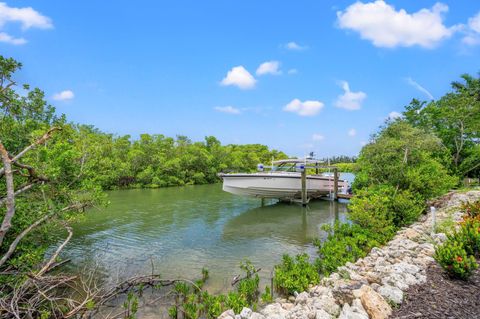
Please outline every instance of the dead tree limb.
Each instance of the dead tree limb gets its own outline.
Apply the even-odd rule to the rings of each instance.
[[[17,162],[20,158],[24,156],[27,152],[44,143],[52,136],[52,133],[62,129],[59,127],[52,127],[42,136],[34,142],[25,148],[20,152],[18,154],[11,158],[10,162],[13,163]],[[5,171],[5,165],[4,167],[0,169],[0,177],[4,175]]]
[[[36,278],[43,275],[44,273],[48,271],[55,261],[59,254],[70,240],[73,234],[72,228],[69,226],[65,225],[65,227],[68,233],[68,235],[64,242],[60,245],[52,256],[42,269],[38,272],[35,275]]]
[[[52,212],[42,217],[28,227],[19,234],[10,245],[8,251],[4,254],[0,260],[0,267],[9,259],[14,252],[20,241],[29,233],[34,229],[47,220],[60,213],[73,209],[78,209],[83,207],[75,204],[66,207],[59,211]],[[70,234],[71,228],[69,232]]]
[[[6,180],[7,195],[5,200],[6,208],[6,212],[0,227],[0,248],[2,244],[5,236],[8,231],[11,227],[11,221],[15,213],[15,201],[14,199],[15,195],[13,175],[10,158],[7,151],[4,146],[0,140],[0,153],[4,167],[3,168]]]

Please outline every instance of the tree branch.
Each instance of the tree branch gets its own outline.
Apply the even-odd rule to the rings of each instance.
[[[79,208],[81,206],[79,206],[75,204],[66,207],[59,211],[52,212],[46,215],[39,219],[34,223],[32,224],[20,233],[11,244],[8,250],[5,254],[0,260],[0,267],[9,259],[22,239],[35,228],[50,218],[59,213],[67,211],[71,209]],[[68,240],[70,239],[69,237]]]
[[[37,146],[42,144],[46,142],[45,141],[49,139],[54,131],[61,130],[61,128],[59,127],[52,127],[41,137],[33,143],[28,146],[10,160],[11,164],[16,162],[29,151]],[[0,169],[0,178],[5,172],[5,167]]]
[[[0,267],[8,260],[15,250],[19,242],[31,231],[46,220],[55,215],[55,213],[51,213],[47,215],[46,215],[39,219],[34,223],[32,224],[20,233],[11,244],[8,250],[0,260]]]
[[[28,190],[33,187],[35,183],[30,183],[32,184],[28,184],[22,187],[16,191],[15,191],[14,195],[15,197],[20,194]],[[0,198],[0,206],[4,204],[7,200],[7,197],[2,197],[4,198]]]
[[[67,225],[65,225],[65,227],[68,233],[68,235],[64,242],[60,245],[52,256],[42,269],[37,273],[35,274],[35,278],[37,278],[41,276],[46,272],[48,271],[55,261],[59,254],[70,240],[73,234],[72,228]]]
[[[6,184],[7,194],[5,199],[6,207],[6,212],[0,227],[0,247],[1,247],[5,236],[8,231],[11,227],[11,221],[15,213],[15,194],[14,187],[13,174],[11,165],[11,161],[9,157],[8,153],[4,146],[0,140],[0,153],[4,167],[3,168],[6,180]]]

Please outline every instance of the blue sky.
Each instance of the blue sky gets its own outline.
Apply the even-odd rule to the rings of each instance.
[[[277,1],[232,0],[203,1],[11,1],[0,4],[0,54],[17,58],[25,67],[17,76],[18,81],[32,84],[44,90],[50,102],[73,121],[93,125],[106,132],[121,134],[157,133],[172,136],[182,134],[201,141],[205,135],[214,135],[224,143],[262,143],[300,157],[313,150],[321,157],[339,154],[356,155],[365,141],[392,112],[401,112],[412,98],[428,99],[439,97],[449,90],[449,84],[463,73],[476,74],[480,69],[480,2],[471,0],[435,1]]]

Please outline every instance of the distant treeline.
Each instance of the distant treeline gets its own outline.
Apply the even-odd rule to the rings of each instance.
[[[96,183],[101,185],[103,189],[109,189],[123,187],[159,187],[213,183],[219,181],[217,174],[221,172],[235,171],[250,172],[255,170],[258,163],[267,163],[273,159],[283,159],[287,157],[284,153],[276,150],[270,150],[267,146],[259,144],[233,145],[222,145],[218,139],[212,136],[205,137],[204,141],[194,142],[185,136],[179,135],[174,138],[158,134],[142,134],[139,139],[132,139],[129,135],[117,137],[111,134],[105,134],[89,126],[82,125],[75,128],[80,137],[79,141],[89,164],[93,168],[91,179]]]
[[[353,156],[349,156],[341,155],[339,156],[334,156],[326,158],[322,158],[321,160],[326,163],[334,164],[341,163],[355,163],[357,159],[357,157]]]

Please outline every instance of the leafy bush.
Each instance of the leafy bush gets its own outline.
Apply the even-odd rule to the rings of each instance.
[[[274,282],[275,288],[284,293],[292,294],[296,291],[301,292],[307,289],[310,284],[317,284],[319,281],[319,275],[314,265],[309,262],[309,256],[306,254],[300,254],[293,258],[288,255],[283,255],[282,262],[280,265],[275,266]]]
[[[461,208],[469,218],[478,219],[480,219],[480,200],[476,200],[478,201],[470,202],[466,202],[461,205]]]
[[[424,203],[420,195],[415,194],[408,190],[397,190],[393,187],[388,185],[378,185],[359,190],[349,204],[349,219],[363,227],[384,234],[387,239],[392,235],[396,228],[406,226],[417,220],[419,216],[424,210]]]
[[[459,230],[450,236],[451,240],[457,241],[463,244],[464,248],[469,255],[479,255],[480,249],[480,221],[473,219],[468,218],[463,221]]]
[[[419,194],[423,200],[440,195],[447,191],[457,183],[457,179],[449,175],[443,164],[447,161],[448,151],[437,137],[421,129],[414,127],[401,119],[388,124],[377,134],[373,138],[371,142],[362,149],[356,164],[358,169],[354,184],[354,191],[376,185],[389,185],[398,190],[408,190],[415,194]]]
[[[455,278],[466,279],[471,275],[472,271],[476,269],[478,266],[475,259],[472,255],[468,255],[464,247],[463,243],[453,239],[449,239],[446,243],[441,246],[437,247],[434,258],[439,262],[443,269],[445,269],[450,276]]]
[[[318,240],[314,243],[318,248],[318,252],[319,256],[315,262],[318,272],[324,275],[328,275],[333,272],[339,267],[348,262],[353,262],[360,258],[364,257],[373,247],[378,246],[386,240],[385,236],[380,234],[376,234],[356,224],[342,224],[337,222],[333,227],[328,226],[323,228],[329,232],[329,234],[326,240],[322,242]]]
[[[391,208],[391,195],[394,190],[392,187],[385,185],[380,186],[370,187],[358,191],[352,199],[348,207],[349,209],[349,218],[350,220],[363,228],[367,228],[386,235],[386,236],[390,236],[394,231],[393,221],[394,217]]]

